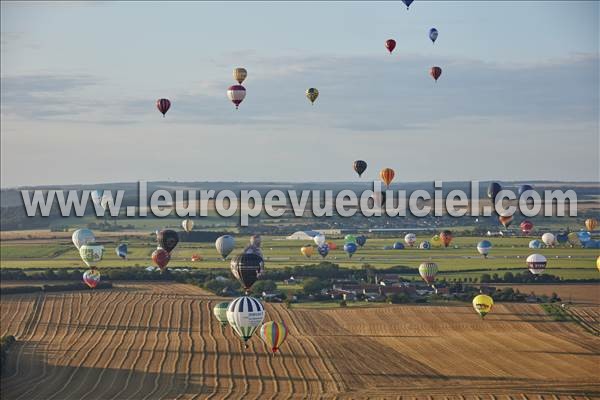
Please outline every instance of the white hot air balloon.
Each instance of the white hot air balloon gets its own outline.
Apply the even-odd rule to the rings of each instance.
[[[529,271],[533,274],[537,275],[542,274],[545,270],[547,265],[547,261],[546,257],[540,254],[532,254],[527,257],[526,261]]]
[[[545,245],[549,247],[554,246],[556,238],[555,239],[555,235],[549,232],[542,234],[542,240]]]
[[[224,235],[219,237],[215,242],[215,246],[217,250],[223,259],[226,259],[228,255],[232,252],[235,246],[235,240],[233,236],[228,235]]]
[[[250,339],[255,331],[263,322],[265,315],[264,307],[260,301],[250,296],[243,296],[237,298],[230,303],[227,309],[227,320],[234,330],[240,337],[245,342]]]
[[[182,222],[182,226],[185,232],[189,232],[188,233],[192,231],[194,224],[193,220],[192,220],[188,218],[183,221]]]
[[[82,228],[84,229],[79,229],[74,232],[72,236],[72,241],[75,246],[78,250],[84,245],[90,243],[95,242],[96,239],[94,233],[90,230],[86,228]]]
[[[103,255],[104,251],[104,246],[94,243],[87,243],[89,244],[82,245],[79,250],[81,258],[85,262],[87,266],[91,268],[95,268],[98,262],[102,260]]]
[[[408,233],[404,238],[405,243],[409,246],[412,247],[414,246],[417,240],[416,235],[413,233]]]
[[[314,237],[313,240],[315,244],[319,247],[324,245],[326,241],[325,235],[324,235],[321,233],[320,233]]]

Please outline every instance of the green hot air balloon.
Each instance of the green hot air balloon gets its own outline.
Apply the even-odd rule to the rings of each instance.
[[[213,309],[213,313],[217,320],[220,322],[222,326],[224,326],[228,325],[227,315],[227,311],[229,304],[229,302],[221,302],[216,305]]]

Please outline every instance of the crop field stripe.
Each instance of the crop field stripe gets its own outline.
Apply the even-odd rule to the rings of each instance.
[[[231,354],[231,349],[228,340],[223,336],[227,331],[215,322],[215,318],[212,313],[213,302],[206,301],[200,303],[198,308],[200,312],[200,316],[207,315],[207,320],[200,324],[200,336],[202,339],[205,328],[212,345],[210,349],[213,353],[213,360],[212,371],[214,371],[214,387],[205,399],[210,400],[219,395],[221,369],[219,367],[219,360],[225,360],[228,364],[229,371],[233,371],[233,364]],[[201,371],[205,371],[209,370],[203,368],[207,359],[206,354],[209,351],[208,343],[203,340],[202,355],[202,367]],[[230,397],[233,393],[235,383],[230,373],[227,389],[222,389],[227,391],[224,398]],[[226,354],[220,355],[217,337],[225,342],[227,349]],[[206,383],[202,377],[202,393],[197,394],[193,399],[201,399]],[[206,309],[206,313],[201,312],[204,305]]]
[[[192,300],[186,299],[182,305],[182,316],[180,322],[180,328],[186,327],[185,334],[179,333],[179,349],[184,351],[186,359],[183,359],[179,362],[182,364],[180,368],[176,362],[175,367],[175,372],[179,371],[184,373],[183,378],[183,388],[179,393],[175,390],[176,384],[171,384],[171,391],[165,396],[177,400],[182,398],[183,396],[188,394],[191,371],[191,354],[193,350],[192,331]],[[182,323],[185,319],[185,324]]]

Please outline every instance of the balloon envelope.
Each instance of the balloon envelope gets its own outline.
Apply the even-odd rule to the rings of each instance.
[[[527,257],[526,262],[528,268],[531,273],[536,275],[541,274],[545,271],[547,263],[547,258],[540,254],[532,254]]]
[[[404,244],[400,242],[395,242],[392,247],[393,249],[398,250],[404,249]]]
[[[590,231],[594,231],[598,225],[598,221],[594,218],[588,218],[590,219],[586,219],[585,224],[587,230]]]
[[[542,235],[542,242],[547,246],[554,246],[555,242],[555,237],[553,233],[547,232]]]
[[[322,246],[326,241],[325,235],[321,234],[319,234],[313,237],[313,239],[314,243],[318,246]]]
[[[420,275],[427,284],[433,284],[433,283],[438,272],[438,267],[436,263],[430,262],[424,262],[420,264],[419,269],[419,273]]]
[[[216,318],[220,323],[223,327],[224,326],[228,324],[227,315],[227,310],[230,303],[228,302],[221,302],[214,306],[213,311],[213,313]]]
[[[89,287],[93,289],[94,288],[99,284],[100,280],[101,277],[99,272],[95,269],[91,269],[86,271],[85,271],[83,275],[83,280],[85,284]]]
[[[367,164],[365,161],[361,160],[355,160],[353,164],[353,168],[360,178],[364,172],[365,172],[367,168]]]
[[[501,185],[497,182],[491,182],[488,187],[487,192],[487,196],[493,201],[494,203],[497,195],[502,189]]]
[[[246,78],[247,76],[247,70],[244,68],[240,67],[233,69],[233,74],[234,80],[235,80],[241,85]]]
[[[318,253],[324,258],[328,255],[329,251],[329,246],[325,243],[317,248]]]
[[[394,178],[395,174],[394,170],[390,168],[385,168],[380,171],[380,178],[388,188]]]
[[[432,42],[435,42],[438,37],[438,30],[435,28],[431,28],[429,32],[429,37]]]
[[[170,260],[170,254],[168,251],[163,248],[157,248],[152,254],[152,260],[156,266],[158,266],[161,270],[161,271],[165,269],[168,264]]]
[[[227,320],[237,334],[245,342],[252,336],[260,324],[263,322],[265,314],[264,307],[260,301],[250,296],[243,296],[235,299],[229,304],[227,311]]]
[[[168,229],[159,231],[157,238],[158,246],[170,253],[177,245],[179,241],[178,235],[176,231]]]
[[[521,222],[520,226],[521,230],[524,234],[530,234],[532,231],[534,226],[532,222],[527,220]]]
[[[408,11],[410,5],[411,5],[414,0],[402,0],[402,1],[406,6]]]
[[[284,323],[280,322],[269,321],[262,325],[259,333],[261,338],[265,343],[271,352],[275,353],[280,347],[287,337],[288,333],[287,329]]]
[[[444,230],[440,235],[440,239],[442,243],[443,243],[445,247],[448,247],[453,239],[452,232],[448,230]]]
[[[427,250],[431,248],[431,243],[428,241],[424,241],[420,243],[419,248],[422,249]]]
[[[314,251],[313,247],[311,246],[302,246],[300,250],[302,255],[303,255],[308,258],[309,258],[313,255]]]
[[[233,236],[229,235],[223,235],[218,238],[215,242],[216,249],[223,259],[226,259],[228,255],[232,252],[235,246],[235,240]]]
[[[356,236],[356,244],[357,244],[361,247],[362,247],[366,244],[367,238],[367,237],[363,235],[358,235],[360,236]]]
[[[478,243],[477,248],[478,252],[482,255],[487,256],[492,247],[492,243],[487,240],[483,240]]]
[[[539,249],[542,247],[543,243],[539,240],[535,239],[530,241],[528,247],[531,249]]]
[[[192,231],[194,224],[193,220],[189,219],[184,219],[186,220],[182,221],[182,227],[186,233],[187,231],[188,233]]]
[[[115,250],[117,255],[118,256],[123,259],[126,259],[127,257],[128,249],[128,245],[124,243],[122,243],[117,246]]]
[[[246,94],[246,90],[243,86],[239,85],[233,85],[228,88],[227,92],[227,96],[232,103],[236,106],[236,109],[238,109],[240,104],[245,98]]]
[[[433,66],[432,68],[431,66],[430,73],[429,71],[431,77],[436,81],[438,80],[442,73],[442,69],[441,68],[437,66]]]
[[[99,261],[103,259],[104,246],[97,244],[93,243],[89,243],[80,247],[79,251],[82,259],[88,267],[95,267]]]
[[[163,114],[163,118],[169,109],[170,109],[171,103],[168,99],[162,98],[160,99],[158,99],[156,103],[157,109]]]
[[[415,234],[413,233],[409,233],[405,235],[404,240],[407,245],[411,247],[416,243],[417,239]]]
[[[311,103],[312,105],[315,102],[319,95],[319,91],[315,88],[310,88],[306,90],[306,96]]]
[[[81,246],[90,243],[95,242],[96,239],[94,234],[90,229],[82,228],[84,229],[79,229],[74,232],[72,236],[72,241],[76,248],[79,250]]]
[[[476,312],[483,318],[490,312],[493,306],[494,302],[490,296],[481,294],[476,296],[473,300],[473,306]]]
[[[239,280],[243,287],[247,290],[258,280],[264,268],[264,262],[262,258],[255,254],[248,254],[244,253],[236,256],[231,261],[230,266],[233,276]]]
[[[528,184],[524,184],[524,185],[519,186],[518,191],[518,197],[521,197],[524,193],[528,191],[533,190],[533,188],[532,186]]]
[[[349,255],[350,259],[354,253],[355,253],[357,249],[357,245],[356,244],[352,242],[349,242],[344,245],[344,251]]]
[[[590,233],[585,231],[579,231],[581,232],[577,232],[577,237],[578,235],[579,241],[583,244],[584,244],[590,240],[591,240],[591,236],[592,237]]]
[[[387,41],[386,39],[385,46],[386,48],[390,54],[392,53],[396,46],[396,41],[393,39],[388,39]]]

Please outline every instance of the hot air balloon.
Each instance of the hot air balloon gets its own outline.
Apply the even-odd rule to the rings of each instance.
[[[560,244],[563,244],[567,242],[568,240],[568,234],[565,232],[561,232],[556,235],[556,242]]]
[[[163,115],[164,118],[165,116],[165,115],[170,108],[171,104],[171,103],[168,99],[162,98],[157,100],[156,105],[158,109]]]
[[[93,268],[97,265],[98,262],[102,260],[104,250],[104,246],[94,243],[87,243],[89,244],[82,245],[79,250],[82,259],[88,267]]]
[[[388,188],[394,178],[395,174],[394,170],[390,168],[385,168],[380,171],[380,178]]]
[[[83,275],[83,282],[89,287],[93,289],[94,288],[99,284],[101,276],[99,272],[95,269],[91,269],[86,271],[85,271]]]
[[[581,232],[577,232],[577,234],[579,241],[583,244],[584,244],[591,240],[592,237],[590,233],[585,231],[579,231]]]
[[[429,250],[431,247],[431,243],[428,241],[424,241],[420,243],[419,248],[425,250]]]
[[[395,250],[400,250],[404,249],[404,244],[400,242],[395,242],[392,247]]]
[[[244,254],[246,253],[235,256],[231,261],[230,266],[232,273],[236,279],[238,279],[247,292],[251,287],[259,278],[264,268],[264,262],[262,258],[255,254]]]
[[[233,69],[233,78],[241,85],[246,78],[247,76],[247,72],[245,68],[238,67]]]
[[[487,240],[483,240],[478,243],[477,248],[478,252],[485,257],[486,259],[492,247],[492,243]]]
[[[327,244],[329,248],[329,250],[334,251],[332,250],[337,250],[337,246],[335,242],[330,241],[328,242],[327,243]]]
[[[354,253],[355,253],[357,249],[357,245],[355,243],[349,242],[345,244],[344,245],[344,250],[348,255],[350,259]]]
[[[123,259],[127,259],[128,247],[128,245],[124,243],[120,243],[115,249],[117,256]]]
[[[440,235],[440,239],[446,248],[449,246],[453,238],[452,233],[452,232],[448,230],[444,230]]]
[[[428,285],[433,285],[436,276],[438,272],[438,267],[436,263],[430,262],[422,262],[419,267],[419,274]]]
[[[223,259],[226,259],[228,255],[232,252],[235,246],[235,240],[233,236],[227,235],[218,237],[215,243],[216,249]]]
[[[600,256],[598,256],[596,262],[597,269],[598,269],[600,273]]]
[[[188,218],[183,221],[182,222],[182,226],[184,230],[184,231],[188,233],[192,231],[194,224],[193,220],[192,220]]]
[[[260,301],[250,296],[243,296],[235,299],[230,303],[227,312],[227,320],[234,330],[240,337],[245,342],[250,339],[258,327],[263,322],[265,314],[264,308]]]
[[[482,294],[478,294],[473,300],[473,306],[476,312],[478,312],[482,319],[490,312],[493,306],[494,302],[490,296]]]
[[[546,257],[540,254],[532,254],[527,257],[526,262],[527,266],[529,270],[532,274],[537,275],[541,274],[545,271],[547,263]]]
[[[503,228],[508,228],[512,222],[513,220],[513,216],[503,215],[499,216],[499,222],[505,227]]]
[[[318,97],[319,95],[319,91],[315,88],[310,88],[306,90],[306,96],[311,103],[312,104],[314,105],[314,103]]]
[[[594,231],[598,225],[598,221],[594,218],[590,218],[585,220],[585,225],[587,230],[590,231]]]
[[[405,235],[404,240],[407,245],[411,247],[413,247],[417,240],[416,235],[413,233],[409,233]]]
[[[301,247],[300,252],[301,250],[301,254],[308,258],[310,258],[313,254],[314,250],[312,246],[309,245]]]
[[[353,168],[360,178],[367,168],[367,164],[365,161],[361,160],[355,160],[353,164]]]
[[[325,243],[317,248],[318,253],[324,258],[328,255],[329,251],[329,246]]]
[[[518,191],[518,196],[521,197],[524,193],[528,191],[533,190],[533,188],[532,186],[528,184],[524,184],[524,185],[519,186]]]
[[[432,78],[436,81],[438,80],[442,73],[442,69],[441,68],[437,66],[432,66],[429,73]]]
[[[579,239],[577,232],[570,232],[567,236],[568,241],[572,246],[576,246],[581,245],[581,241]]]
[[[260,331],[260,336],[272,353],[276,353],[280,347],[287,337],[288,333],[286,326],[283,322],[279,322],[269,321],[261,326]]]
[[[495,182],[491,182],[488,187],[487,191],[487,195],[489,199],[493,202],[495,202],[496,197],[498,194],[502,189],[501,185],[499,183]]]
[[[367,237],[363,235],[360,235],[356,237],[356,244],[362,247],[366,244],[367,238]]]
[[[526,235],[530,234],[533,230],[534,225],[533,224],[531,221],[527,220],[521,222],[520,226],[522,233],[524,233]]]
[[[72,236],[72,241],[76,248],[79,250],[81,246],[90,243],[95,242],[96,239],[94,234],[90,229],[82,228],[84,229],[79,229],[74,232]]]
[[[157,236],[157,240],[158,246],[170,253],[177,245],[179,241],[179,237],[176,231],[168,229],[159,231]]]
[[[388,39],[387,41],[386,39],[385,46],[386,48],[390,54],[392,53],[396,46],[396,41],[393,39]]]
[[[246,90],[243,86],[239,85],[233,85],[228,88],[227,92],[227,96],[232,103],[236,106],[236,109],[238,109],[240,104],[244,99],[246,95]]]
[[[545,245],[549,247],[554,246],[555,242],[555,237],[553,233],[547,232],[542,235],[542,241]]]
[[[318,246],[322,246],[326,241],[325,235],[324,235],[320,233],[319,234],[313,237],[313,239],[314,243]]]
[[[250,245],[254,246],[255,247],[261,247],[262,240],[261,235],[257,234],[255,234],[250,237]]]
[[[431,28],[429,32],[429,36],[430,40],[434,43],[436,40],[438,36],[438,30],[435,28]]]
[[[152,254],[152,260],[156,266],[158,266],[161,270],[162,271],[165,269],[169,262],[171,257],[169,252],[163,248],[158,247]]]
[[[250,243],[243,251],[243,253],[248,254],[254,254],[259,256],[263,259],[263,254],[261,248],[260,249],[262,239],[260,235],[256,234],[257,235],[252,235],[250,238]]]
[[[407,9],[407,11],[414,0],[402,0],[402,2],[406,5]]]
[[[441,247],[442,243],[442,241],[439,235],[435,235],[431,238],[431,242],[432,246],[439,247]]]
[[[198,262],[203,260],[203,257],[199,254],[193,254],[191,258],[191,261],[194,262]]]
[[[221,325],[222,326],[226,326],[228,323],[227,314],[227,310],[229,306],[230,302],[221,302],[214,306],[213,311],[214,315]]]
[[[347,243],[352,243],[356,244],[356,237],[354,235],[350,234],[349,234],[344,237],[344,242]]]
[[[532,249],[539,249],[542,247],[543,243],[539,240],[535,239],[536,240],[531,240],[528,245],[529,248]]]

